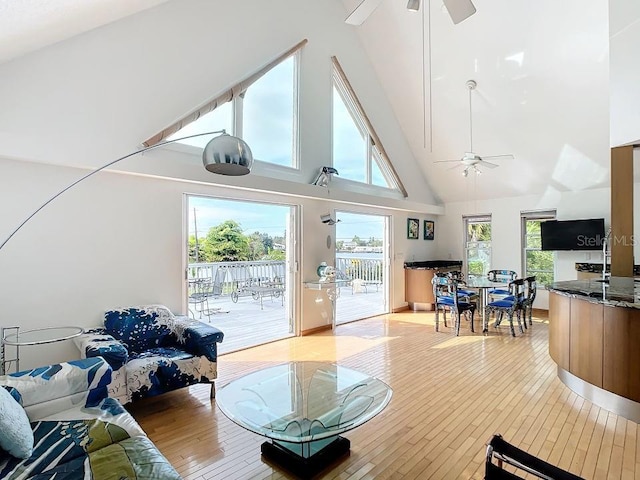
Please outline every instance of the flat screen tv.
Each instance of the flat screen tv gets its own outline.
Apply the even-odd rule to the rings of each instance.
[[[603,217],[598,219],[588,219],[561,221],[546,221],[541,223],[541,249],[549,251],[570,250],[601,250],[603,241],[605,236],[605,226]]]

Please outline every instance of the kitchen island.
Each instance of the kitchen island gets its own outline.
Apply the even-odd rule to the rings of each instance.
[[[558,366],[558,378],[575,392],[596,404],[635,422],[640,422],[640,282],[628,277],[612,277],[607,281],[592,279],[558,282],[549,286],[549,353]]]

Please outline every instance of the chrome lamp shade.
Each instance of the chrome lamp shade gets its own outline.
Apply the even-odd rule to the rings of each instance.
[[[233,176],[240,176],[249,174],[253,164],[253,155],[247,143],[237,137],[225,133],[212,139],[205,147],[203,151],[203,162],[205,169],[212,173]]]

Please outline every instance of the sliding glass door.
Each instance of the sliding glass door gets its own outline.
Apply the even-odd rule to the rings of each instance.
[[[224,332],[224,340],[219,347],[219,353],[226,353],[294,335],[295,329],[293,310],[294,286],[292,266],[295,262],[294,245],[297,206],[241,201],[189,195],[187,199],[187,259],[185,294],[185,303],[192,318],[210,323]]]
[[[335,216],[339,221],[336,225],[336,268],[340,277],[348,280],[347,286],[340,288],[340,294],[336,301],[336,324],[341,324],[389,312],[388,285],[389,255],[388,227],[389,219],[385,216],[373,215],[338,211]]]

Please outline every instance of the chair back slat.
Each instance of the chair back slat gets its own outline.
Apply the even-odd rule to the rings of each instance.
[[[490,270],[487,275],[490,281],[503,282],[511,282],[517,278],[517,272],[510,270]]]

